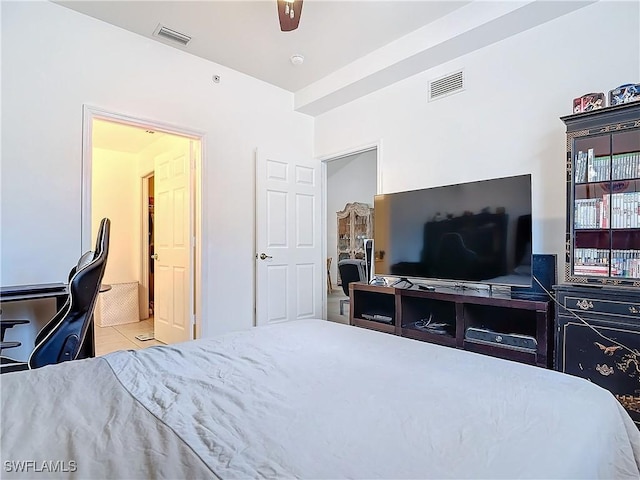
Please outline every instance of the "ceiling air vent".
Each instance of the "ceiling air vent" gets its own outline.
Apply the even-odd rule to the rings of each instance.
[[[463,71],[459,71],[454,73],[453,73],[429,82],[429,87],[428,100],[432,101],[464,90],[464,80]]]
[[[158,26],[152,35],[160,37],[185,45],[187,45],[191,38],[190,36],[181,33],[163,26],[158,24]]]

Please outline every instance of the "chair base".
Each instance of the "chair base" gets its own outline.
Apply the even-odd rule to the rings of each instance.
[[[348,299],[341,299],[340,302],[339,306],[340,310],[340,315],[344,315],[344,305],[350,303],[350,299],[346,298]]]

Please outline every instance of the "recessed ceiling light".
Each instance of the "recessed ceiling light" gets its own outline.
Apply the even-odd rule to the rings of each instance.
[[[295,66],[297,66],[301,65],[304,61],[304,56],[303,56],[299,54],[295,54],[290,57],[290,59],[291,63]]]

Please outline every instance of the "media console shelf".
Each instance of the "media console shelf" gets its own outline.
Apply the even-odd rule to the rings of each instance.
[[[550,301],[511,298],[509,295],[465,290],[461,292],[445,287],[430,291],[370,285],[363,283],[354,282],[349,284],[350,292],[350,324],[414,339],[475,352],[547,368],[551,368],[553,361],[552,349],[553,343],[551,336],[553,320],[553,309]]]

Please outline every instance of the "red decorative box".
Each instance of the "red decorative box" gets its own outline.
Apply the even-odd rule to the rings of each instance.
[[[584,95],[573,100],[573,113],[579,113],[586,112],[602,108],[606,106],[605,101],[605,93],[589,93]]]

